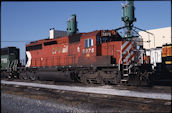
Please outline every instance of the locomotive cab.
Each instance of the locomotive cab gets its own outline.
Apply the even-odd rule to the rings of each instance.
[[[98,30],[100,31],[96,31],[89,33],[83,34],[83,35],[80,41],[81,45],[81,56],[79,58],[79,65],[96,65],[94,66],[103,65],[108,65],[117,64],[116,59],[117,59],[116,56],[118,56],[118,60],[120,56],[119,52],[114,58],[114,55],[115,53],[111,51],[115,51],[117,49],[115,48],[120,49],[120,47],[116,47],[119,46],[122,39],[118,33],[114,30]],[[115,47],[112,48],[112,47],[113,42],[119,41],[118,44],[117,43]],[[110,54],[106,54],[108,53],[109,50],[110,52]],[[110,48],[109,46],[110,43]]]

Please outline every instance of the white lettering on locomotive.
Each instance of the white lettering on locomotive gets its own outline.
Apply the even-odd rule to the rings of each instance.
[[[68,51],[68,45],[64,45],[64,48],[62,49],[62,53],[67,53]]]
[[[91,52],[94,53],[94,49],[93,47]]]
[[[80,47],[78,45],[77,50],[77,52],[80,52]]]
[[[103,31],[102,36],[111,36],[111,33],[109,32],[104,32]]]
[[[56,47],[52,49],[52,54],[56,54],[57,52],[60,53],[67,53],[68,51],[68,45],[62,45],[64,46],[63,49],[60,45],[60,47]]]
[[[94,53],[94,48],[87,48],[82,50],[83,54],[86,53]]]

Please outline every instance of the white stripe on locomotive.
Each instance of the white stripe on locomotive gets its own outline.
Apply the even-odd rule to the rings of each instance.
[[[129,43],[129,41],[125,41],[123,45],[122,43],[122,50],[123,50],[125,46]]]
[[[134,44],[134,42],[131,42],[131,44],[129,44],[130,43],[130,41],[126,41],[122,44],[122,51],[124,52],[122,54],[124,57],[126,54],[129,54],[125,58],[122,58],[124,64],[127,63],[128,64],[128,63],[131,63],[132,60],[134,60],[134,55],[133,54],[134,54],[133,50],[131,50],[131,52],[129,52],[130,49],[133,49],[133,44]],[[127,45],[129,46],[126,48]],[[131,60],[129,60],[131,58]],[[129,44],[129,45],[128,44]],[[125,49],[124,48],[125,48]],[[132,58],[131,57],[132,57]],[[128,60],[129,60],[129,61]]]
[[[128,60],[134,53],[132,50],[123,61],[126,62],[128,62]]]

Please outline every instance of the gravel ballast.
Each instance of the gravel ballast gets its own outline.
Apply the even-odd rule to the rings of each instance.
[[[73,107],[66,106],[62,104],[56,103],[50,102],[52,101],[40,100],[32,99],[21,96],[14,95],[3,93],[1,93],[1,113],[57,113],[66,112],[64,113],[69,112],[89,112],[87,111],[83,111]]]

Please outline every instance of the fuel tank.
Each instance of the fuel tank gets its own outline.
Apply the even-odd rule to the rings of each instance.
[[[56,69],[48,69],[44,68],[46,69],[40,69],[35,73],[40,80],[51,80],[55,81],[68,82],[66,81],[71,82],[74,80],[72,80],[72,76],[71,72],[67,71],[60,70]]]

